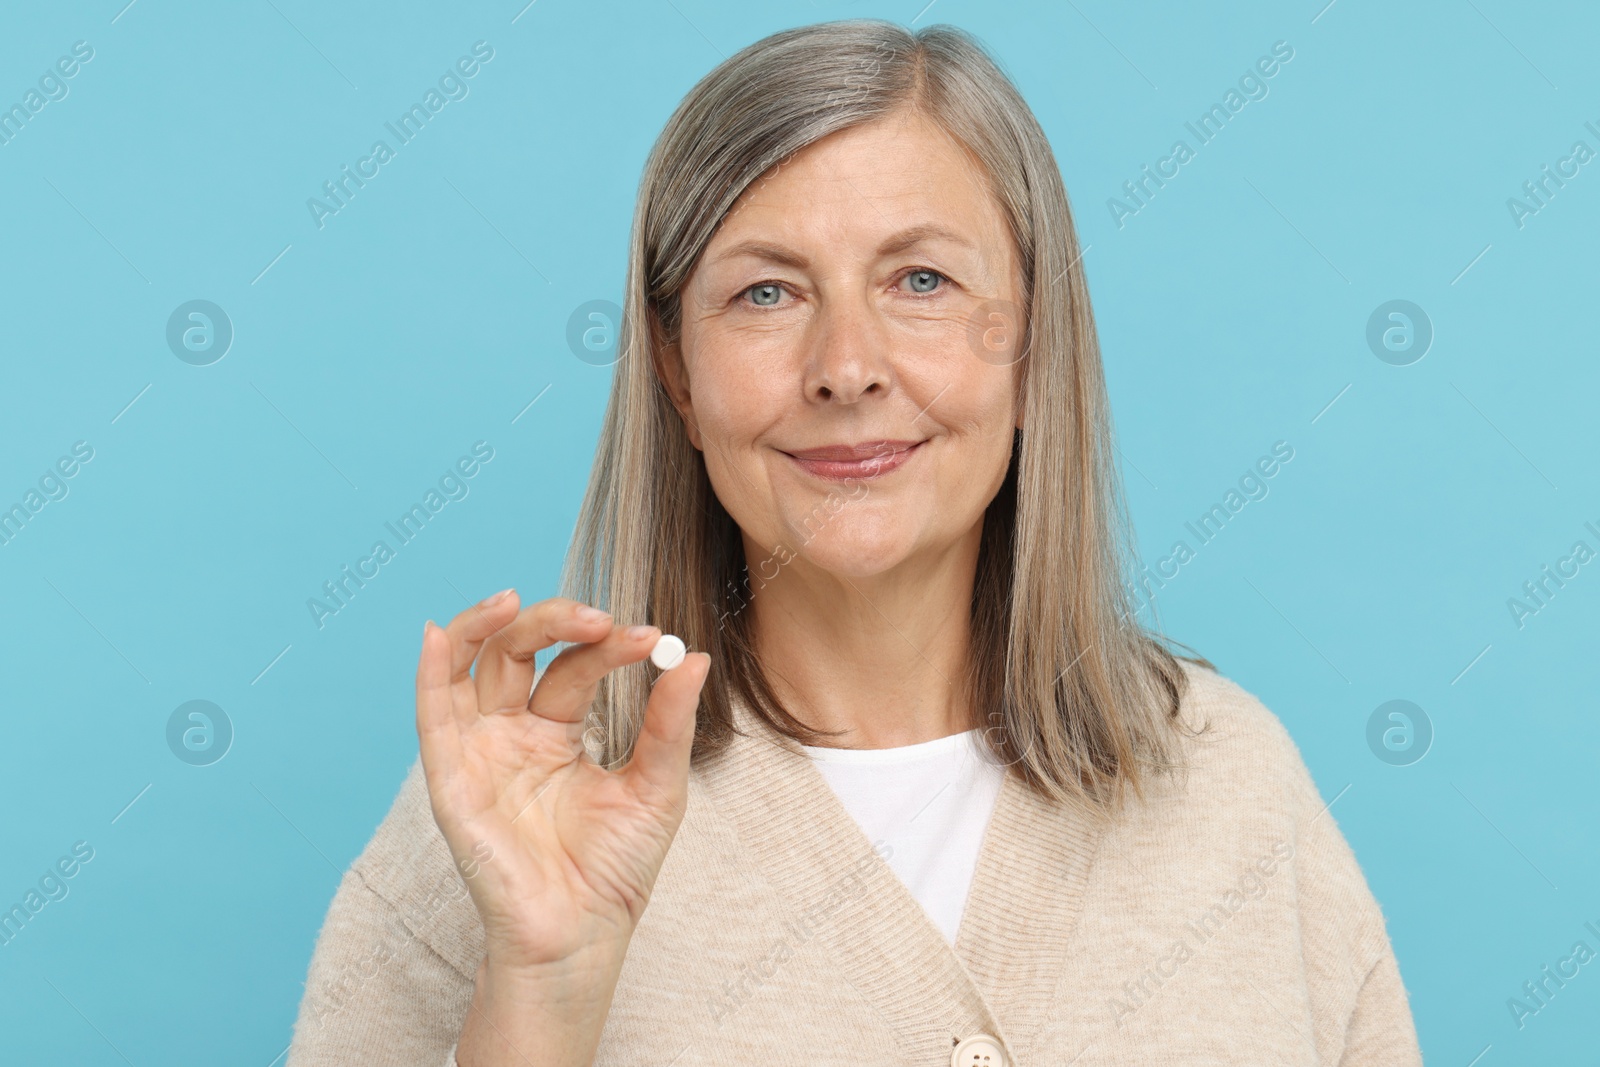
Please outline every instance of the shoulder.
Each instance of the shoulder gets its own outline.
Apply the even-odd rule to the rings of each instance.
[[[1189,684],[1180,704],[1179,718],[1199,735],[1186,739],[1190,771],[1180,804],[1205,809],[1213,831],[1224,836],[1232,829],[1248,826],[1284,841],[1297,874],[1297,897],[1307,935],[1345,946],[1361,968],[1369,967],[1387,947],[1385,923],[1355,855],[1340,829],[1331,804],[1342,792],[1334,788],[1326,800],[1313,778],[1296,743],[1280,718],[1253,693],[1212,669],[1181,659]]]
[[[398,919],[416,938],[439,954],[457,971],[471,978],[475,973],[484,942],[480,920],[441,831],[435,821],[420,758],[413,762],[386,816],[350,868],[363,884],[398,913]]]
[[[1251,691],[1210,667],[1179,659],[1187,680],[1177,713],[1186,733],[1186,754],[1193,774],[1238,796],[1242,803],[1253,798],[1272,801],[1271,806],[1287,806],[1286,814],[1305,818],[1308,805],[1313,816],[1323,804],[1294,738],[1277,715]]]
[[[1278,719],[1255,694],[1213,668],[1181,657],[1178,662],[1183,670],[1187,684],[1181,702],[1181,715],[1196,726],[1210,719],[1229,736],[1252,736],[1259,739],[1288,734]]]

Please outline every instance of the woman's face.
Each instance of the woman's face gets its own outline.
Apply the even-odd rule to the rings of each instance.
[[[661,370],[719,499],[744,533],[750,572],[779,548],[835,575],[870,578],[910,561],[927,562],[977,533],[985,509],[1004,479],[1020,414],[1016,398],[1020,267],[1009,229],[973,158],[939,127],[904,111],[830,136],[795,154],[746,190],[706,248],[681,295],[682,329],[678,346],[665,348]],[[819,450],[854,448],[862,461]]]

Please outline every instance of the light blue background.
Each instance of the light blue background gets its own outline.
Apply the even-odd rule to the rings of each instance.
[[[723,56],[783,26],[859,14],[973,29],[1011,71],[1051,138],[1077,213],[1141,552],[1153,561],[1279,439],[1295,456],[1161,594],[1162,624],[1264,700],[1288,725],[1385,910],[1429,1063],[1569,1062],[1596,1047],[1600,963],[1591,963],[1519,1031],[1505,1003],[1600,921],[1595,789],[1600,563],[1589,564],[1519,630],[1505,603],[1600,521],[1595,408],[1600,163],[1591,163],[1519,230],[1505,202],[1600,123],[1593,5],[1491,1],[1182,4],[909,3],[369,3],[101,1],[8,8],[0,20],[0,105],[10,106],[79,39],[95,56],[1,152],[0,507],[16,502],[78,439],[95,455],[0,554],[4,841],[0,905],[10,906],[78,839],[96,855],[0,954],[0,1059],[81,1064],[273,1064],[287,1043],[314,938],[339,877],[380,821],[416,751],[411,693],[421,624],[511,584],[530,600],[552,592],[586,478],[611,371],[576,359],[564,340],[569,313],[587,300],[619,300],[636,182],[648,147],[682,94]],[[480,439],[495,458],[338,616],[316,627],[305,604]],[[320,231],[305,203],[480,38],[495,58]],[[1226,129],[1119,230],[1105,204],[1280,39],[1295,55]],[[179,762],[164,741],[168,715],[191,698],[219,703],[237,732],[226,758],[205,768]],[[1437,333],[1426,358],[1406,367],[1380,362],[1363,339],[1372,309],[1399,297],[1423,306]],[[197,297],[222,305],[237,333],[220,363],[191,367],[166,348],[167,316]],[[1366,746],[1367,716],[1395,697],[1420,704],[1437,734],[1421,762],[1390,767]]]

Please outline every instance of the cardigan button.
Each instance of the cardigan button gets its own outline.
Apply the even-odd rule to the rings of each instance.
[[[951,1060],[952,1067],[1008,1067],[1009,1060],[997,1039],[987,1034],[977,1033],[968,1037],[955,1046]]]

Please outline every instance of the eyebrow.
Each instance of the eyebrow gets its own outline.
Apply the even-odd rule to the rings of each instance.
[[[944,240],[968,248],[977,247],[971,240],[938,224],[926,223],[909,227],[889,236],[879,245],[876,255],[881,256],[892,255],[922,242],[932,240]],[[716,256],[714,262],[720,262],[740,256],[753,256],[800,269],[808,266],[807,258],[783,246],[752,239],[735,245]]]

